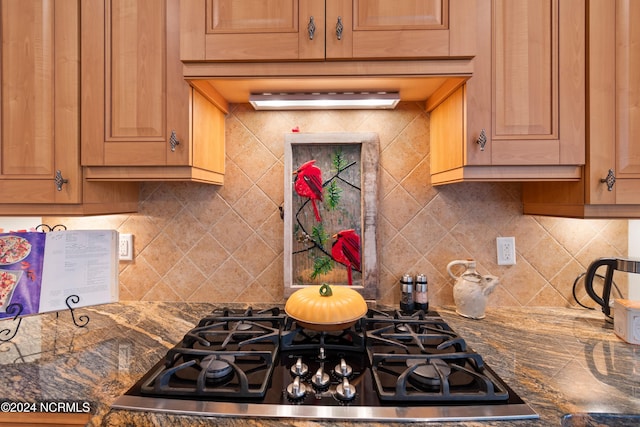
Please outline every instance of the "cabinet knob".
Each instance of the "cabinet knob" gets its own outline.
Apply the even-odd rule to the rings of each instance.
[[[482,129],[476,141],[477,144],[479,144],[481,152],[482,151],[484,151],[487,140],[485,129]]]
[[[170,144],[170,148],[172,152],[175,152],[176,148],[176,146],[180,144],[180,142],[177,138],[177,136],[175,130],[172,130],[170,137],[169,144]]]
[[[54,179],[55,184],[58,191],[62,191],[62,188],[64,184],[68,183],[68,179],[64,179],[60,170],[56,170],[55,176]]]
[[[342,19],[339,15],[337,19],[336,30],[336,35],[338,40],[341,40],[344,28],[343,26]]]
[[[612,191],[614,185],[616,181],[615,175],[613,169],[609,169],[606,177],[601,179],[600,180],[601,183],[606,183],[608,191]]]
[[[308,30],[309,40],[313,40],[315,34],[316,28],[313,15],[312,17],[311,15],[307,28]]]

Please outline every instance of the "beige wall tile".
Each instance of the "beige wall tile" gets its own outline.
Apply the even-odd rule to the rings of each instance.
[[[453,259],[476,258],[479,272],[500,276],[501,283],[489,297],[489,306],[537,305],[573,306],[573,282],[596,257],[627,255],[627,221],[563,219],[522,215],[521,189],[518,183],[466,183],[432,187],[429,178],[429,116],[418,103],[403,102],[393,111],[299,111],[255,112],[248,104],[232,105],[226,120],[226,170],[224,186],[189,183],[143,183],[140,193],[139,214],[83,218],[43,218],[46,223],[62,223],[73,229],[113,228],[134,235],[135,261],[120,264],[120,299],[214,302],[283,303],[283,224],[278,207],[283,203],[284,185],[283,172],[284,135],[297,126],[301,132],[376,132],[380,139],[378,235],[379,241],[379,268],[378,303],[398,305],[399,299],[399,281],[402,274],[427,273],[431,305],[453,305],[453,281],[446,272],[446,264]],[[512,236],[516,237],[517,265],[497,266],[495,236]],[[581,282],[576,292],[581,300],[586,300]],[[626,290],[626,282],[621,280],[621,288]]]

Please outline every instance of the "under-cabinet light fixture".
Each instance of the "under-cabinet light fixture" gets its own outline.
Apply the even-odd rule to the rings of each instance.
[[[400,99],[398,92],[337,92],[333,93],[329,92],[321,93],[318,92],[314,93],[270,93],[250,94],[249,101],[256,110],[299,110],[322,109],[394,109]]]

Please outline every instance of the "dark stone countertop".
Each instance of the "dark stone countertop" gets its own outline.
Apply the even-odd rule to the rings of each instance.
[[[55,401],[90,401],[93,415],[89,425],[248,426],[363,426],[358,422],[182,416],[109,409],[109,405],[165,355],[200,318],[213,309],[212,304],[198,303],[124,302],[78,309],[75,316],[88,315],[91,319],[85,328],[74,326],[69,312],[51,313],[24,318],[17,336],[10,342],[0,344],[1,383],[0,400],[14,400],[26,402]],[[638,419],[629,420],[602,414],[640,414],[640,348],[620,340],[598,312],[558,308],[511,308],[489,309],[484,320],[471,320],[460,317],[449,307],[436,309],[467,342],[540,416],[540,420],[468,422],[462,424],[468,426],[538,426],[560,425],[564,415],[575,414],[562,421],[566,426],[615,425],[637,425]],[[0,321],[0,329],[12,328],[13,320]],[[410,423],[416,425],[437,426],[433,423]],[[384,422],[385,426],[401,425]]]

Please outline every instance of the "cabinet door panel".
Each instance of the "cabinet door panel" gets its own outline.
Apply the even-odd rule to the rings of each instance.
[[[616,37],[617,65],[616,69],[617,119],[617,175],[622,178],[640,178],[640,78],[640,27],[637,22],[637,18],[640,14],[640,3],[627,0],[618,2],[616,13],[617,24]]]
[[[207,33],[254,33],[277,32],[297,32],[298,17],[297,10],[297,1],[293,0],[244,0],[240,2],[236,0],[207,0]]]
[[[0,104],[0,198],[11,203],[35,204],[40,203],[79,203],[82,197],[81,173],[79,165],[79,112],[78,108],[79,80],[78,0],[40,0],[6,1],[0,2],[1,35]],[[58,192],[53,178],[58,169],[67,181]]]
[[[557,105],[558,81],[557,69],[558,59],[558,50],[554,47],[557,36],[556,25],[557,14],[552,9],[552,0],[529,1],[523,0],[496,0],[494,11],[494,71],[494,106],[495,118],[494,139],[520,137],[555,138],[557,130]]]
[[[411,58],[449,56],[449,39],[450,35],[448,31],[443,31],[429,30],[429,36],[426,37],[418,31],[405,30],[399,31],[361,32],[353,32],[353,56],[363,58],[374,58],[378,57],[385,58],[410,57]]]
[[[588,98],[588,156],[583,180],[574,184],[557,185],[544,183],[523,185],[524,210],[526,214],[536,214],[598,218],[640,218],[640,146],[637,142],[640,137],[640,110],[640,84],[637,77],[640,72],[640,29],[637,24],[640,17],[640,3],[634,0],[589,0],[588,5]],[[615,174],[616,180],[610,191],[604,181],[610,170]]]
[[[165,139],[164,111],[165,99],[165,20],[166,8],[156,0],[113,0],[109,2],[108,19],[111,24],[106,50],[108,54],[107,63],[108,96],[107,100],[110,119],[107,139],[146,137],[160,139]]]
[[[299,43],[299,27],[298,0],[246,0],[241,2],[230,0],[207,0],[206,7],[206,27],[205,58],[209,60],[263,60],[298,59],[300,50]],[[322,45],[322,33],[318,33],[314,45]],[[313,16],[316,22],[323,26],[323,16]],[[322,2],[316,1],[319,10]],[[317,55],[323,55],[324,49]],[[302,24],[306,27],[307,21]],[[300,29],[300,33],[306,32]]]
[[[551,140],[538,139],[534,140],[515,140],[507,141],[493,140],[493,152],[492,159],[495,164],[511,164],[522,165],[533,164],[537,165],[554,164],[558,159],[560,149],[558,140]]]
[[[53,176],[54,124],[54,28],[51,21],[53,14],[53,6],[50,2],[34,1],[3,1],[2,9],[2,62],[2,175],[38,175]]]
[[[617,187],[616,192],[616,203],[622,205],[628,204],[629,205],[640,205],[640,184],[636,178],[636,180],[630,179],[620,179],[616,184]]]
[[[102,2],[85,0],[82,9],[82,61],[83,65],[82,82],[82,165],[89,166],[160,166],[167,164],[169,152],[169,135],[174,129],[178,139],[186,142],[175,153],[187,151],[188,127],[188,85],[184,80],[175,78],[177,68],[180,73],[178,51],[179,47],[178,32],[179,22],[174,18],[178,12],[178,2],[150,0],[106,0]],[[180,118],[173,114],[172,108],[182,111]],[[184,157],[172,156],[172,161],[184,161]]]
[[[353,4],[351,0],[326,0],[326,33],[324,42],[326,46],[323,55],[328,59],[334,59],[339,58],[346,59],[350,59],[354,57],[354,38],[356,35],[353,29]],[[338,17],[342,26],[342,32],[340,38],[338,38],[337,30],[339,25]]]
[[[298,45],[299,49],[298,56],[299,59],[319,59],[325,57],[325,5],[320,2],[313,0],[299,0],[299,14],[300,30],[298,33]]]
[[[589,4],[590,12],[589,21],[589,73],[590,77],[588,90],[590,100],[588,114],[589,118],[589,161],[585,168],[585,177],[587,181],[586,203],[597,204],[616,204],[616,191],[607,191],[607,187],[600,180],[607,176],[608,170],[616,168],[616,95],[616,81],[614,67],[611,65],[616,63],[616,49],[614,48],[616,41],[615,26],[616,16],[615,9],[611,4],[610,0],[591,0]]]
[[[451,46],[452,32],[471,32],[472,28],[451,28],[450,23],[450,2],[443,0],[417,0],[398,2],[391,2],[379,0],[327,0],[327,58],[417,58],[442,57],[473,54],[476,46]],[[345,40],[340,43],[335,41],[333,30],[338,16],[341,16],[345,31]],[[475,8],[475,2],[456,2],[456,6],[471,14]],[[463,12],[456,15],[456,25],[463,22],[470,24],[472,19],[458,19],[466,14]],[[334,45],[353,45],[351,47],[336,51]],[[353,12],[340,12],[346,8],[352,8]],[[466,44],[465,37],[455,38]]]
[[[155,165],[162,164],[165,160],[164,151],[158,150],[156,142],[139,141],[134,144],[113,142],[105,145],[104,152],[105,164],[112,165],[121,165],[125,164],[140,165]]]
[[[478,71],[470,81],[470,103],[481,103],[487,91],[480,86],[490,83],[492,89],[490,117],[486,108],[470,112],[469,145],[469,162],[476,164],[509,165],[579,165],[585,162],[585,6],[576,0],[491,0],[493,31],[491,36],[479,34],[479,47],[485,51],[476,58]],[[483,153],[475,142],[481,129],[487,129],[487,147]]]
[[[448,25],[447,15],[448,11],[448,2],[440,0],[432,0],[392,2],[385,0],[354,0],[354,9],[357,13],[354,17],[354,30],[389,30],[412,29],[446,29]]]
[[[627,0],[619,0],[614,3],[607,0],[591,0],[590,5],[590,61],[589,65],[590,83],[590,163],[586,168],[589,184],[586,199],[589,204],[640,204],[640,146],[637,142],[640,137],[640,111],[637,106],[640,99],[640,85],[637,78],[640,68],[640,54],[637,47],[640,42],[640,28],[636,25],[640,10],[640,4]],[[612,191],[607,191],[607,186],[600,181],[606,177],[609,169],[613,169],[617,180]]]

